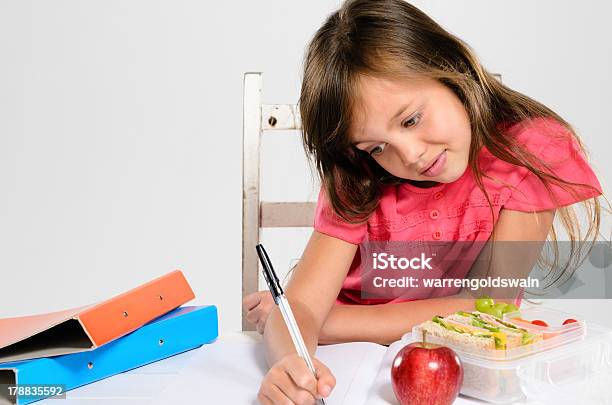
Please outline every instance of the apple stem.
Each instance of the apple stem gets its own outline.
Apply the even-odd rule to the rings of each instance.
[[[426,345],[426,333],[428,333],[424,330],[422,330],[422,335],[423,347],[427,346]]]

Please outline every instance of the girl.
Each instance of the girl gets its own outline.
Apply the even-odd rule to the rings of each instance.
[[[599,233],[601,186],[586,160],[582,144],[570,125],[552,110],[534,100],[501,84],[481,65],[470,48],[415,7],[401,0],[349,0],[327,19],[308,46],[300,101],[304,147],[315,163],[322,185],[319,196],[312,235],[285,291],[318,372],[313,377],[303,360],[298,357],[278,309],[272,304],[269,292],[251,294],[243,300],[249,318],[263,334],[270,369],[262,382],[258,397],[263,404],[314,403],[315,398],[327,397],[336,383],[329,369],[313,356],[318,343],[367,341],[390,344],[419,323],[435,315],[474,309],[474,298],[459,290],[446,298],[429,291],[381,301],[362,298],[360,246],[367,241],[535,241],[556,240],[553,218],[559,216],[571,241],[594,240]],[[587,209],[588,231],[582,235],[570,204],[582,201]]]

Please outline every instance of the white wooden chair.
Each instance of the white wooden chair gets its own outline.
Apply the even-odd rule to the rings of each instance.
[[[260,201],[260,142],[263,131],[286,130],[301,130],[301,121],[298,108],[295,104],[263,104],[261,99],[262,87],[262,72],[249,72],[244,74],[243,101],[243,142],[242,159],[243,163],[242,202],[242,297],[259,290],[259,264],[255,249],[260,240],[260,228],[296,227],[312,227],[316,202],[270,202]],[[246,312],[242,309],[242,330],[254,330],[254,327],[246,321]],[[495,74],[496,78],[501,81],[501,75]]]
[[[243,142],[242,159],[243,163],[242,228],[242,296],[259,290],[259,264],[255,249],[260,240],[260,228],[296,227],[312,227],[316,202],[268,202],[260,201],[260,139],[264,131],[283,130],[301,130],[301,124],[299,112],[295,104],[262,104],[261,100],[262,84],[262,72],[248,72],[244,76]],[[243,309],[242,318],[242,330],[255,330],[246,320],[246,314]]]

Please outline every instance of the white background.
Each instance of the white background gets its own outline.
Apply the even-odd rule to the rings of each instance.
[[[197,295],[196,304],[217,304],[222,332],[240,329],[241,279],[241,176],[242,74],[247,71],[264,71],[264,103],[293,103],[298,102],[302,57],[307,42],[338,1],[264,1],[217,2],[188,0],[90,1],[0,1],[0,316],[11,316],[69,308],[102,300],[176,268],[183,270]],[[610,15],[612,7],[607,1],[538,1],[442,0],[413,2],[473,47],[489,71],[501,73],[506,84],[548,105],[573,124],[588,146],[594,168],[608,194],[612,170],[609,160],[612,56]],[[289,136],[274,134],[264,137],[263,198],[267,200],[316,200],[316,187],[303,180],[311,177],[296,133]],[[264,241],[279,270],[284,272],[303,249],[309,230],[264,231]],[[597,314],[586,301],[571,307],[584,314]],[[596,307],[609,319],[609,303]],[[609,220],[602,225],[609,235]]]

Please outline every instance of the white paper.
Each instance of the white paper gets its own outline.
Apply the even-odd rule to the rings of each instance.
[[[199,349],[173,381],[151,404],[229,403],[234,404],[258,404],[257,395],[261,381],[269,368],[265,361],[263,344],[256,342],[228,342],[218,341],[211,345],[206,345]],[[373,343],[357,342],[319,347],[315,356],[331,369],[336,378],[336,386],[326,401],[328,405],[353,405],[362,403],[377,372],[382,358],[387,348]]]
[[[355,342],[318,347],[317,354],[318,359],[328,366],[336,378],[336,386],[326,401],[329,405],[339,404],[352,405],[361,404],[366,397],[370,387],[376,376],[387,347],[368,342]]]

